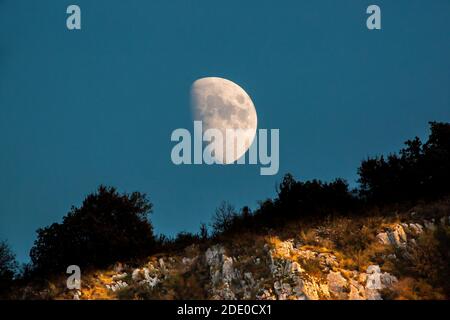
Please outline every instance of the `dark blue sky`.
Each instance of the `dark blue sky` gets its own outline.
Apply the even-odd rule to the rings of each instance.
[[[84,197],[100,184],[112,185],[129,192],[137,190],[148,194],[155,207],[152,218],[156,231],[171,235],[180,231],[197,231],[200,222],[209,222],[214,210],[222,200],[227,200],[239,207],[246,204],[254,208],[258,201],[275,195],[275,185],[287,171],[302,179],[318,178],[327,180],[340,176],[354,183],[358,164],[367,156],[399,150],[404,140],[415,136],[426,137],[428,120],[450,121],[450,0],[345,1],[325,0],[293,1],[191,0],[130,1],[110,0],[36,1],[0,0],[0,238],[8,239],[21,261],[26,261],[37,228],[60,221],[72,205],[79,205]],[[260,176],[258,166],[174,166],[170,160],[172,129],[192,126],[189,104],[189,89],[192,82],[206,76],[224,77],[241,85],[252,97],[258,113],[259,128],[280,128],[280,173],[276,176]],[[80,5],[82,12],[82,30],[73,32],[66,30],[66,7],[74,3]],[[366,27],[366,7],[377,3],[382,9],[382,31],[369,31]]]

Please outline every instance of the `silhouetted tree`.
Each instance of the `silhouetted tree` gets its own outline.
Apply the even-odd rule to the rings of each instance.
[[[44,273],[63,271],[70,265],[89,266],[105,266],[116,261],[145,256],[151,252],[155,243],[152,226],[149,220],[148,216],[152,209],[152,205],[143,194],[136,192],[129,194],[119,194],[115,188],[100,186],[97,192],[87,196],[80,208],[72,207],[71,211],[64,217],[61,224],[55,223],[50,226],[37,231],[38,235],[30,254],[35,272]]]
[[[437,197],[450,192],[450,123],[444,123],[430,122],[431,133],[427,142],[423,145],[418,137],[405,142],[405,147],[397,154],[390,154],[386,160],[383,156],[365,159],[358,170],[361,196],[371,202],[379,203],[396,202],[406,200],[416,200],[422,198]]]
[[[260,202],[258,208],[253,212],[246,206],[238,213],[232,205],[224,202],[216,209],[212,222],[213,236],[239,231],[246,228],[253,229],[272,228],[293,219],[314,218],[335,213],[342,214],[353,212],[363,203],[362,199],[377,204],[441,196],[450,192],[450,123],[430,122],[431,133],[425,144],[418,137],[405,142],[405,146],[399,153],[365,159],[358,170],[360,187],[357,194],[349,189],[348,183],[342,179],[337,179],[331,182],[323,182],[319,180],[298,181],[290,174],[285,175],[277,190],[277,197]],[[147,216],[151,211],[152,206],[142,194],[138,193],[119,195],[114,188],[99,187],[98,192],[87,197],[81,208],[73,208],[60,224],[56,223],[46,228],[38,230],[38,238],[31,252],[31,256],[34,269],[41,272],[62,271],[70,264],[87,265],[103,265],[120,260],[147,255],[157,243],[159,250],[176,250],[209,237],[206,225],[202,225],[199,234],[179,233],[174,239],[161,236],[158,241],[154,240],[152,227]]]
[[[324,183],[319,180],[315,180],[303,182],[295,180],[292,175],[287,173],[279,187],[278,196],[274,204],[279,214],[289,218],[316,215],[324,213],[329,214],[335,211],[344,211],[351,208],[355,200],[349,189],[346,181],[342,179],[337,179],[330,183]]]
[[[200,240],[200,236],[197,234],[192,233],[188,232],[179,232],[176,236],[174,241],[175,247],[175,249],[182,249],[186,247],[195,243],[198,243]]]
[[[12,283],[17,270],[18,266],[15,255],[14,255],[6,241],[1,241],[0,244],[0,299],[5,296]]]
[[[163,252],[178,251],[184,249],[189,246],[194,244],[198,244],[208,239],[208,233],[205,224],[201,224],[200,233],[196,234],[188,232],[183,231],[178,233],[175,237],[168,237],[164,235],[160,235],[157,241],[157,248],[158,252]]]
[[[426,144],[422,147],[424,156],[422,168],[423,182],[423,189],[428,190],[429,194],[440,195],[450,192],[450,123],[445,123],[431,122],[430,125],[431,133]]]
[[[286,174],[277,189],[278,197],[273,200],[269,199],[259,203],[259,208],[256,209],[254,213],[246,206],[242,208],[238,215],[234,208],[230,205],[224,202],[216,210],[213,220],[214,235],[225,234],[231,232],[238,232],[242,230],[269,229],[279,226],[293,219],[299,219],[307,217],[312,218],[321,215],[327,215],[335,213],[345,213],[355,208],[358,204],[358,200],[354,194],[350,192],[346,181],[338,178],[330,183],[324,183],[318,180],[308,181],[304,182],[296,181],[291,174]]]
[[[329,183],[318,180],[298,181],[290,174],[286,174],[277,189],[277,197],[259,203],[259,207],[252,213],[249,208],[245,206],[238,215],[232,206],[224,202],[216,211],[212,224],[215,236],[230,232],[238,232],[243,229],[259,229],[276,227],[294,219],[315,218],[332,214],[338,214],[342,215],[359,212],[363,209],[366,202],[384,205],[393,202],[399,202],[441,196],[450,193],[450,123],[444,123],[430,122],[431,133],[425,145],[417,137],[405,142],[405,147],[397,154],[369,158],[363,161],[358,169],[360,188],[355,190],[350,190],[347,181],[338,178]]]
[[[251,218],[252,214],[251,210],[248,206],[244,206],[241,211],[241,214],[244,220],[249,219]]]
[[[220,205],[216,210],[213,219],[212,225],[214,234],[222,234],[231,231],[237,215],[234,206],[224,201]]]
[[[200,226],[200,238],[204,241],[208,239],[209,238],[209,234],[207,226],[205,223],[202,223]]]

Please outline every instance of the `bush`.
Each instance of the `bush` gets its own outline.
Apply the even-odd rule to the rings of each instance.
[[[349,190],[347,182],[342,179],[337,179],[330,183],[324,183],[319,180],[306,181],[306,182],[297,181],[288,173],[279,186],[278,197],[275,201],[275,205],[286,217],[299,217],[311,215],[317,216],[319,214],[330,214],[331,211],[337,211],[342,212],[351,208],[355,201],[355,199]]]
[[[87,196],[80,208],[73,207],[69,213],[64,217],[61,224],[55,223],[50,226],[37,231],[38,235],[30,254],[33,265],[33,271],[38,273],[63,272],[70,265],[103,267],[114,262],[133,258],[142,257],[150,253],[154,244],[153,228],[147,217],[152,209],[152,204],[147,200],[146,196],[137,192],[130,194],[119,194],[116,189],[100,186],[97,192]]]
[[[450,295],[450,284],[448,280],[450,276],[450,227],[446,226],[438,226],[435,231],[429,230],[425,231],[417,240],[415,245],[412,244],[404,249],[399,249],[396,255],[398,259],[395,264],[396,272],[402,276],[409,277],[426,282],[432,285],[436,291],[442,291],[449,299]]]
[[[386,158],[382,156],[368,159],[363,161],[358,171],[361,187],[360,192],[363,197],[372,202],[378,203],[395,202],[407,200],[417,200],[421,198],[435,198],[444,195],[450,191],[450,123],[444,123],[430,122],[431,133],[425,145],[417,138],[405,142],[405,148],[401,150],[399,154],[391,154]]]
[[[3,294],[9,288],[12,283],[17,270],[18,266],[15,256],[12,252],[9,246],[5,241],[1,241],[0,244],[0,298],[2,298]]]
[[[215,214],[213,217],[212,228],[213,226],[213,231],[215,235],[224,234],[230,231],[235,228],[238,215],[237,214],[234,207],[230,204],[226,202],[222,202],[220,206],[216,209]]]

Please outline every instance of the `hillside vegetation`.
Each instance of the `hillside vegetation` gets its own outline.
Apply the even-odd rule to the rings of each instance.
[[[302,299],[448,299],[450,295],[449,271],[450,261],[450,198],[432,203],[423,204],[399,211],[394,208],[372,211],[367,217],[328,217],[314,223],[293,221],[283,227],[266,232],[249,232],[227,236],[218,241],[209,240],[190,245],[180,250],[159,253],[136,261],[120,262],[103,269],[88,269],[83,271],[80,291],[68,290],[66,286],[66,276],[62,273],[43,282],[15,289],[16,298],[25,299]]]
[[[36,242],[30,252],[31,263],[18,270],[13,254],[5,242],[0,247],[0,297],[23,299],[299,299],[448,299],[450,295],[449,283],[450,247],[449,239],[450,195],[450,124],[431,122],[429,139],[424,143],[418,138],[406,141],[404,148],[397,153],[364,159],[358,169],[359,187],[351,191],[347,182],[341,178],[327,183],[319,180],[299,181],[287,173],[277,188],[277,197],[260,202],[255,211],[246,206],[239,210],[225,202],[216,209],[210,227],[202,223],[198,234],[183,232],[172,238],[154,236],[150,216],[153,206],[146,195],[138,192],[120,194],[115,188],[102,186],[87,197],[80,208],[73,207],[61,222],[38,230]],[[82,286],[79,292],[66,289],[66,267],[77,264],[82,270]]]

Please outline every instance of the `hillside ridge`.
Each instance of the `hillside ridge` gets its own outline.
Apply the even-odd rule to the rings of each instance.
[[[442,241],[449,241],[450,209],[449,199],[398,213],[387,215],[369,215],[365,217],[330,217],[319,223],[309,226],[300,221],[290,223],[283,227],[263,234],[247,233],[235,234],[214,243],[193,244],[177,252],[155,254],[143,261],[128,263],[118,263],[104,270],[91,270],[82,273],[81,290],[76,291],[65,288],[65,278],[61,277],[49,281],[44,289],[37,290],[30,285],[21,292],[22,298],[55,299],[216,299],[306,300],[333,299],[348,300],[415,299],[447,299],[448,281],[445,277],[449,269],[444,260],[449,248]],[[447,237],[442,240],[442,233]]]

